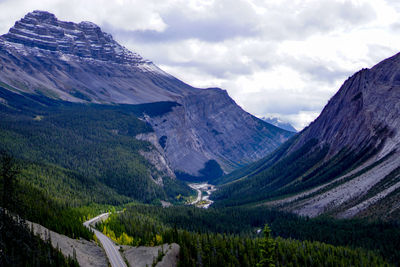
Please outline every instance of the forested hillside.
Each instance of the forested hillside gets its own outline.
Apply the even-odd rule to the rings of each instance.
[[[397,243],[390,244],[390,250],[386,251],[379,249],[380,244],[384,246],[384,242],[396,240],[396,228],[386,225],[388,233],[386,239],[373,244],[377,236],[369,236],[371,230],[377,230],[376,226],[354,222],[349,222],[347,228],[345,223],[323,220],[308,221],[289,214],[268,210],[240,209],[229,209],[223,210],[213,209],[207,210],[190,207],[182,207],[158,208],[153,206],[139,205],[129,206],[123,213],[114,214],[104,222],[97,226],[99,230],[108,235],[116,237],[125,236],[124,241],[130,241],[126,245],[147,245],[154,246],[165,242],[169,243],[174,242],[181,246],[180,266],[254,266],[261,260],[260,246],[263,241],[262,234],[257,232],[267,221],[271,226],[274,237],[283,236],[273,240],[276,244],[272,256],[276,266],[335,266],[340,263],[344,266],[390,266],[388,262],[384,261],[382,255],[396,263],[400,255],[392,256],[397,250]],[[361,225],[365,228],[365,232],[351,232]],[[337,235],[331,227],[341,228],[343,232]],[[327,228],[331,229],[326,235],[317,235],[316,231],[323,233]],[[326,243],[318,242],[319,237]],[[295,240],[290,238],[299,238]]]
[[[68,195],[76,202],[91,203],[91,202],[116,204],[133,199],[149,202],[158,199],[167,199],[173,201],[178,194],[187,195],[191,194],[191,189],[179,181],[161,173],[144,158],[140,155],[139,151],[149,151],[153,149],[150,143],[138,140],[134,137],[140,133],[152,132],[152,127],[141,121],[136,117],[145,113],[149,116],[157,116],[169,111],[176,103],[167,102],[133,106],[129,105],[116,106],[98,105],[74,104],[61,101],[56,101],[43,97],[15,94],[0,88],[0,96],[8,105],[0,105],[0,114],[2,118],[0,122],[0,150],[6,151],[24,162],[23,176],[37,187],[50,191],[54,197],[62,198]],[[162,177],[163,185],[155,181],[157,177]]]
[[[26,225],[23,220],[16,220],[8,215],[2,214],[0,222],[0,252],[1,250],[0,259],[0,266],[30,266],[34,267],[49,266],[79,266],[78,262],[72,258],[65,258],[60,251],[52,247],[52,246],[49,240],[45,241],[34,235]]]

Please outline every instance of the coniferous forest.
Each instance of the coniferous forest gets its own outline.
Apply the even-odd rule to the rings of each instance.
[[[46,108],[29,100],[24,108],[16,112],[12,106],[2,107],[1,114],[4,119],[0,121],[1,149],[1,169],[0,186],[2,196],[0,206],[7,210],[2,219],[1,244],[3,253],[1,260],[5,266],[76,266],[76,259],[65,258],[47,242],[35,237],[21,220],[14,220],[15,216],[38,223],[56,232],[75,238],[94,239],[93,233],[82,225],[84,221],[106,211],[125,210],[120,213],[113,213],[106,222],[97,225],[98,229],[119,244],[134,246],[154,246],[166,243],[177,243],[181,247],[179,266],[393,266],[400,262],[400,230],[397,222],[369,221],[365,219],[339,220],[328,217],[306,218],[261,206],[230,206],[228,202],[216,203],[207,210],[184,205],[195,193],[182,181],[166,178],[162,187],[148,179],[149,173],[158,174],[137,151],[149,149],[150,143],[133,139],[136,134],[152,131],[150,126],[137,118],[143,112],[155,116],[171,109],[176,103],[162,103],[134,106],[105,106],[72,104],[51,101]],[[222,171],[211,161],[201,174],[208,176],[216,174],[215,183],[230,177],[217,178]],[[160,200],[167,200],[175,205],[167,208],[161,207]],[[25,99],[21,96],[7,95],[18,98],[19,103]],[[40,104],[48,100],[39,97]],[[18,250],[22,245],[26,250]],[[188,177],[192,180],[200,177]]]
[[[130,242],[125,244],[136,246],[153,246],[165,243],[178,243],[181,248],[179,266],[273,266],[271,265],[261,265],[269,263],[278,266],[391,266],[390,262],[386,261],[379,251],[346,245],[346,240],[335,246],[321,242],[278,237],[272,238],[267,225],[262,232],[257,233],[257,229],[252,228],[246,220],[240,221],[241,210],[235,218],[232,213],[226,214],[221,210],[204,210],[191,207],[171,208],[159,208],[140,204],[129,206],[124,212],[113,214],[104,222],[97,225],[98,230],[112,237],[127,235]],[[218,231],[218,229],[232,229],[232,232]],[[395,252],[397,248],[394,243],[390,251]],[[237,228],[229,228],[230,224]],[[295,227],[293,220],[291,225]],[[243,226],[244,231],[239,230]],[[282,217],[275,220],[282,220]]]

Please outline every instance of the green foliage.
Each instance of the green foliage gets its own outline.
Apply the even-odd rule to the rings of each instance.
[[[20,181],[19,172],[20,169],[18,164],[13,158],[6,154],[1,155],[0,174],[1,193],[3,197],[0,202],[0,207],[4,207],[10,212],[12,212],[24,218],[38,223],[59,233],[67,235],[71,237],[83,237],[89,240],[94,235],[86,228],[82,226],[82,221],[78,219],[84,216],[78,210],[68,207],[68,205],[57,202],[51,197],[39,189],[33,187],[25,181]],[[3,214],[6,209],[2,209]]]
[[[275,253],[275,241],[272,239],[271,235],[271,231],[268,226],[269,225],[265,225],[263,233],[264,233],[264,237],[260,242],[259,247],[260,245],[260,255],[261,259],[259,263],[257,263],[257,267],[275,267],[275,264],[276,260],[274,259]]]
[[[295,135],[292,137],[276,149],[275,151],[264,158],[240,168],[237,169],[232,172],[217,179],[213,182],[217,185],[227,184],[234,181],[248,176],[252,176],[269,168],[278,160],[286,154],[291,145],[293,145],[298,137],[298,135]]]
[[[21,181],[48,195],[53,199],[61,203],[68,203],[69,206],[74,207],[96,203],[119,205],[119,204],[129,202],[130,198],[119,194],[114,190],[98,181],[92,178],[80,174],[76,172],[58,166],[53,164],[48,164],[28,162],[24,162],[20,161],[21,171]]]
[[[17,158],[28,163],[24,171],[25,177],[38,187],[45,185],[46,189],[61,198],[76,199],[84,204],[94,202],[119,204],[134,199],[150,203],[156,199],[176,199],[170,194],[177,189],[167,187],[177,185],[174,181],[166,182],[167,186],[163,187],[155,183],[150,177],[150,173],[156,176],[161,175],[151,164],[140,155],[139,150],[148,151],[151,147],[150,143],[138,140],[134,137],[140,133],[152,132],[151,126],[137,118],[138,115],[158,116],[170,111],[178,103],[166,102],[138,105],[111,105],[77,104],[53,100],[42,96],[26,95],[18,95],[0,88],[0,96],[7,101],[7,105],[0,105],[0,148],[11,152]],[[182,195],[192,191],[185,185],[179,184],[178,188],[183,190]]]
[[[258,201],[281,195],[287,193],[292,193],[286,185],[293,182],[297,178],[303,174],[323,159],[328,151],[328,147],[317,148],[318,140],[312,139],[296,151],[281,159],[274,164],[266,163],[266,168],[262,167],[258,169],[244,179],[240,179],[222,186],[211,196],[215,200],[220,200],[215,205],[224,206],[231,206],[244,204]]]
[[[13,218],[7,214],[3,214],[0,221],[0,266],[31,266],[35,267],[48,266],[79,266],[78,262],[74,259],[70,257],[66,258],[63,256],[61,252],[53,248],[49,240],[47,241],[43,241],[31,232],[23,221],[18,218]]]
[[[354,169],[369,158],[376,153],[378,148],[371,144],[356,150],[352,150],[345,148],[332,157],[327,160],[326,156],[329,150],[329,145],[321,147],[316,139],[312,139],[307,142],[301,147],[295,151],[288,152],[288,150],[296,140],[296,136],[283,145],[275,152],[260,161],[250,165],[229,175],[225,178],[217,179],[217,182],[232,181],[219,187],[219,190],[215,192],[211,198],[216,201],[215,206],[233,206],[265,201],[292,195],[321,185],[333,180],[338,177],[345,174]],[[369,167],[349,177],[346,181],[353,179],[369,169]],[[337,186],[339,182],[334,182],[330,187]],[[386,157],[379,162],[388,159]]]
[[[2,207],[9,210],[14,208],[13,207],[17,204],[15,190],[16,192],[17,180],[17,176],[19,175],[20,171],[17,164],[16,164],[14,159],[9,155],[3,152],[0,155],[0,183],[2,190]],[[5,210],[2,211],[5,212]]]
[[[124,232],[118,237],[113,230],[106,226],[109,221],[110,220],[105,220],[107,221],[103,223],[103,228],[102,233],[118,244],[123,245],[135,245],[133,237],[132,237],[128,235]]]
[[[266,250],[268,255],[273,254],[273,263],[277,266],[383,266],[390,266],[381,257],[372,252],[361,249],[352,249],[347,247],[327,245],[319,242],[301,241],[277,238],[273,241],[269,238],[259,238],[245,234],[236,235],[219,232],[211,232],[210,229],[218,229],[217,225],[204,224],[210,214],[202,209],[197,209],[200,213],[205,212],[204,217],[195,214],[195,209],[188,209],[184,212],[192,210],[193,214],[188,212],[186,220],[196,227],[185,224],[178,225],[171,222],[179,222],[183,213],[179,214],[168,223],[165,223],[170,215],[174,216],[178,209],[160,208],[143,205],[131,205],[125,212],[112,215],[106,223],[98,225],[99,230],[105,226],[114,231],[116,235],[124,232],[133,237],[137,245],[153,246],[159,244],[156,237],[160,236],[165,243],[177,243],[181,246],[179,266],[255,266],[263,259],[261,251]],[[188,231],[188,229],[202,229],[202,231]],[[276,248],[272,249],[272,243],[276,243]],[[223,228],[227,221],[222,220]],[[205,220],[199,221],[199,216]],[[185,210],[183,206],[178,210]],[[235,223],[233,218],[230,223]]]
[[[324,243],[307,241],[300,241],[289,239],[276,238],[276,266],[316,266],[314,267],[324,266],[393,266],[372,252],[357,248],[355,249],[350,249],[345,247],[329,245]]]
[[[317,241],[339,246],[348,247],[354,249],[361,248],[375,252],[381,255],[387,260],[394,263],[400,261],[400,253],[398,249],[400,245],[400,234],[399,225],[395,223],[379,222],[369,222],[365,220],[337,220],[327,217],[311,219],[297,216],[293,214],[279,211],[260,206],[255,208],[248,207],[216,208],[202,209],[186,206],[163,208],[140,204],[132,204],[127,209],[127,214],[118,214],[119,219],[126,222],[122,231],[117,231],[118,236],[124,231],[134,237],[140,236],[144,240],[153,240],[150,235],[141,236],[141,233],[156,232],[155,225],[162,225],[169,228],[183,229],[194,233],[211,234],[223,233],[245,238],[249,237],[253,238],[257,237],[256,230],[260,229],[263,225],[268,224],[274,236],[279,236],[284,238],[315,242]],[[141,241],[141,246],[147,243]]]

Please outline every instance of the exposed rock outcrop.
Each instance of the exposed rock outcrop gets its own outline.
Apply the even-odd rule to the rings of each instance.
[[[149,247],[142,247],[144,246],[136,247],[131,247],[125,246],[123,254],[131,266],[143,267],[152,266],[154,262],[156,267],[174,267],[178,265],[180,247],[177,243],[173,243],[171,244],[165,244],[161,246]],[[160,261],[157,261],[158,255],[163,252],[165,254]]]
[[[102,32],[98,26],[89,22],[76,23],[60,21],[53,14],[42,11],[35,11],[28,14],[14,25],[7,34],[0,36],[0,80],[8,89],[26,93],[42,95],[52,98],[75,102],[110,104],[138,104],[168,101],[179,103],[171,112],[156,116],[146,116],[147,120],[153,127],[173,171],[181,171],[196,175],[206,162],[213,159],[217,161],[226,172],[262,157],[276,148],[292,134],[262,121],[244,111],[222,90],[217,88],[202,90],[190,86],[163,71],[151,62],[132,52],[117,43],[110,34]],[[159,155],[143,153],[145,157],[154,162],[161,159]],[[172,174],[169,170],[165,169],[166,173]]]
[[[175,174],[171,168],[167,158],[166,157],[164,152],[158,141],[157,135],[154,133],[147,133],[145,134],[140,134],[136,136],[136,139],[150,142],[153,145],[154,149],[147,151],[140,151],[140,154],[144,157],[161,173],[166,175],[170,177],[176,178]],[[157,183],[162,184],[162,177],[160,177],[158,173],[157,175],[152,175],[154,179]]]
[[[313,217],[325,213],[342,218],[361,216],[388,218],[398,217],[400,213],[399,205],[395,201],[400,195],[400,57],[398,54],[383,61],[370,69],[363,69],[346,80],[339,90],[330,100],[318,118],[291,140],[282,145],[276,153],[243,171],[236,178],[247,177],[225,187],[227,192],[234,192],[223,196],[224,191],[220,192],[221,199],[237,198],[236,194],[251,201],[264,199],[266,204],[275,206],[301,215]]]
[[[103,249],[95,243],[82,239],[72,239],[66,236],[57,233],[50,230],[46,228],[41,225],[27,221],[28,226],[33,230],[34,234],[38,235],[44,240],[50,239],[53,247],[59,249],[65,257],[73,257],[76,253],[76,258],[80,266],[85,267],[95,267],[108,266],[108,262],[107,257]]]
[[[241,109],[228,95],[226,91],[219,89],[204,89],[183,97],[180,106],[174,107],[173,111],[157,117],[147,119],[159,137],[165,136],[165,152],[174,169],[184,171],[194,175],[198,175],[198,171],[204,167],[205,162],[211,159],[216,159],[223,169],[227,172],[260,158],[272,151],[287,139],[292,134],[266,123]]]

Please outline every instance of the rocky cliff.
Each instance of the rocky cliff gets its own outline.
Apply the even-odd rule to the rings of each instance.
[[[21,93],[46,96],[51,98],[74,102],[108,104],[138,104],[168,101],[178,103],[170,112],[161,113],[156,116],[143,116],[153,127],[167,156],[166,162],[169,162],[173,170],[186,172],[192,175],[198,175],[206,162],[213,159],[217,161],[226,172],[264,156],[276,148],[292,134],[262,121],[243,111],[222,89],[213,89],[201,90],[190,86],[163,71],[151,62],[132,52],[117,43],[110,34],[105,33],[95,24],[88,22],[77,23],[60,21],[53,14],[42,11],[35,11],[28,14],[14,25],[7,34],[0,37],[0,81],[4,88]]]
[[[245,177],[224,187],[216,194],[222,203],[229,204],[246,203],[263,200],[267,205],[273,205],[302,215],[315,216],[326,213],[341,217],[368,216],[386,218],[400,218],[400,207],[398,201],[400,194],[400,100],[400,53],[387,59],[370,69],[363,69],[349,78],[327,104],[319,117],[300,133],[282,145],[274,154],[228,177],[224,181],[230,181]],[[243,201],[232,201],[238,194]]]

